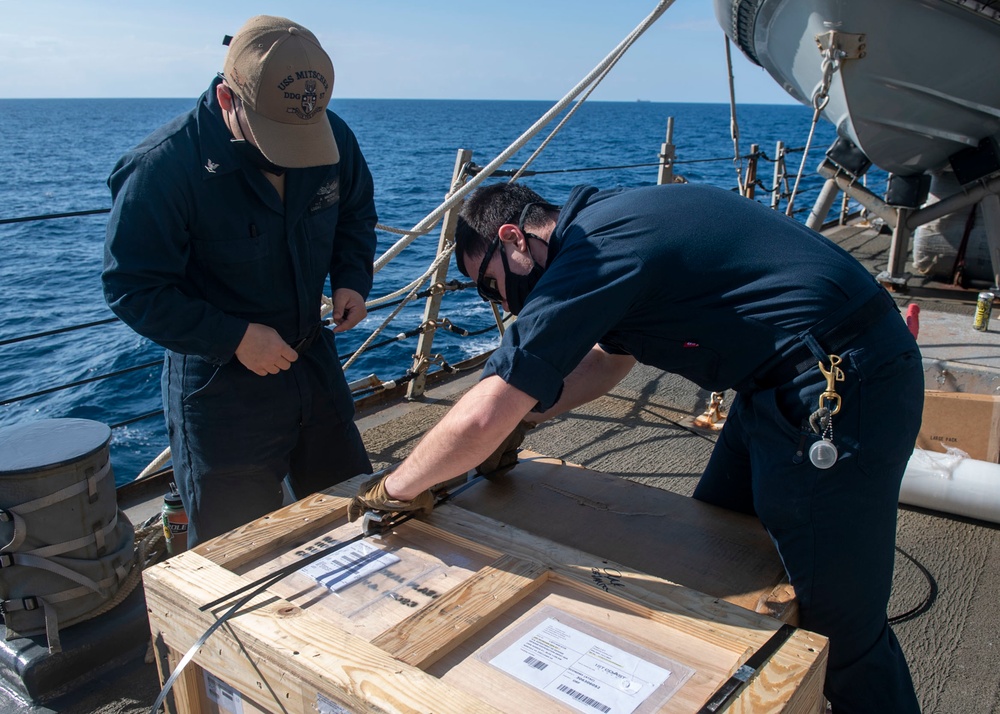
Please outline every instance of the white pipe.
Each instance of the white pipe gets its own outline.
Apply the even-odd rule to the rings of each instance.
[[[839,187],[834,179],[827,179],[822,188],[820,194],[815,203],[806,222],[807,227],[818,232],[822,229],[825,220],[839,192]]]
[[[947,454],[916,448],[907,465],[901,485],[899,501],[909,505],[940,511],[977,519],[1000,523],[1000,464],[968,458],[963,452],[952,448]]]

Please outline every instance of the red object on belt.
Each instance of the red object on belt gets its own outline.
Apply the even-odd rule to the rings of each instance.
[[[905,320],[907,326],[914,338],[917,338],[919,330],[919,317],[920,309],[919,305],[912,303],[908,305]]]

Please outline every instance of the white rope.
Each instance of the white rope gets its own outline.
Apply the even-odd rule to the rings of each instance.
[[[823,56],[822,65],[823,75],[820,85],[813,94],[812,101],[814,112],[808,137],[790,196],[786,210],[786,215],[790,217],[793,215],[793,207],[800,182],[814,136],[816,127],[822,112],[829,102],[829,89],[831,85],[833,75],[839,68],[841,51],[830,48],[822,52]]]
[[[383,224],[377,223],[375,228],[382,231],[402,235],[411,235],[413,232],[409,230],[391,227]],[[431,230],[429,229],[420,235],[425,234]]]
[[[429,232],[448,210],[456,205],[468,194],[505,163],[560,113],[584,90],[590,87],[581,101],[585,100],[596,86],[643,33],[673,4],[674,0],[660,0],[655,9],[612,50],[598,65],[559,101],[473,178],[455,189],[442,203],[409,231],[403,232],[403,238],[391,247],[375,261],[375,273],[380,270],[418,237]],[[416,290],[440,262],[436,260],[424,275],[405,286],[381,297],[369,300],[366,304],[367,308],[377,307]],[[524,165],[518,175],[530,164],[549,140],[545,141]],[[371,336],[356,352],[352,360],[362,352],[372,340]],[[553,134],[569,119],[569,115],[556,128]],[[579,102],[570,115],[579,107]],[[398,314],[398,309],[392,315]]]
[[[652,12],[615,47],[596,67],[540,118],[473,178],[455,190],[435,209],[417,224],[374,263],[376,272],[395,257],[417,237],[426,233],[439,221],[448,210],[456,205],[534,137],[545,126],[589,86],[585,98],[642,34],[673,4],[674,0],[660,0]],[[440,255],[422,277],[388,295],[370,301],[365,305],[374,307],[388,302],[404,293],[409,293],[403,304],[412,300],[411,296],[440,263]],[[345,369],[364,351],[374,338],[374,333],[355,352],[351,359],[344,365]],[[380,333],[402,307],[398,307],[376,332]],[[521,170],[537,155],[537,150]],[[449,256],[453,248],[447,251]]]
[[[165,466],[170,461],[171,455],[169,447],[162,452],[142,470],[134,480],[137,481],[147,478],[155,473]]]
[[[742,161],[739,149],[739,128],[737,120],[736,111],[735,89],[730,40],[724,35],[725,39],[726,57],[728,72],[728,76],[730,99],[730,130],[734,148],[734,157],[733,161],[737,175],[737,181],[740,194],[746,196],[746,188],[743,180],[742,169]]]
[[[390,261],[415,239],[415,235],[424,232],[434,225],[451,208],[461,202],[464,197],[482,183],[519,150],[570,103],[603,72],[608,65],[615,63],[622,48],[630,46],[634,41],[634,37],[643,34],[675,0],[660,0],[656,8],[607,56],[583,79],[506,149],[469,181],[411,229],[411,235],[403,238],[376,261],[376,273],[386,263]]]
[[[434,273],[441,263],[442,256],[449,258],[454,250],[454,245],[450,245],[445,247],[441,254],[436,257],[429,267],[423,274],[406,286],[382,297],[373,300],[367,305],[374,306],[380,306],[412,290],[417,290],[424,282],[429,277]]]
[[[427,227],[427,229],[419,233],[412,230],[401,229],[377,223],[375,228],[384,232],[395,234],[403,236],[406,241],[404,247],[417,238],[428,233],[433,229],[433,225]],[[382,261],[381,257],[375,262],[373,273],[376,273],[388,264],[389,260]]]
[[[570,91],[474,177],[452,193],[436,208],[408,231],[393,230],[389,231],[403,233],[403,237],[374,262],[374,273],[378,272],[419,236],[428,233],[447,211],[458,204],[505,163],[571,103],[578,95],[595,82],[599,82],[611,67],[615,65],[624,53],[676,0],[659,0],[654,10],[589,73],[573,87]],[[444,259],[449,259],[455,246],[451,246],[438,255],[423,276],[391,294],[367,302],[365,306],[376,306],[388,301],[410,289],[408,295],[385,321],[355,352],[343,366],[345,371],[363,352],[416,294],[419,287]],[[320,315],[325,315],[332,311],[332,301],[324,295]],[[171,456],[169,447],[155,460],[164,462]],[[151,463],[141,474],[147,474],[157,469]]]
[[[398,234],[404,236],[392,246],[381,256],[376,259],[373,265],[373,273],[377,273],[389,263],[395,257],[415,240],[420,237],[429,233],[437,223],[438,219],[429,224],[419,231],[415,229],[407,230],[391,228],[385,226],[377,225],[376,228],[380,228],[387,232]]]
[[[569,120],[584,103],[626,52],[642,34],[638,27],[631,32],[619,46],[620,50],[614,58],[593,82],[590,87],[540,145],[522,165],[507,183],[515,183],[558,133]]]
[[[434,273],[442,262],[449,260],[454,249],[454,244],[442,250],[422,276],[412,283],[412,288],[409,293],[383,322],[366,340],[343,365],[345,372],[374,340],[377,336],[383,332],[405,306],[417,296],[419,288],[428,277]]]

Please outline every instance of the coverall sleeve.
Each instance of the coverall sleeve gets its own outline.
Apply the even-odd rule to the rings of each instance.
[[[139,334],[166,348],[180,353],[198,355],[215,364],[223,364],[231,359],[248,326],[248,321],[228,315],[186,290],[186,269],[191,249],[189,228],[193,204],[190,180],[174,161],[151,161],[148,154],[122,157],[107,181],[112,192],[113,206],[107,227],[102,278],[105,298],[112,311]]]
[[[331,117],[341,155],[341,201],[330,267],[331,288],[335,291],[339,288],[351,288],[366,299],[371,290],[373,281],[373,264],[376,247],[375,227],[377,220],[372,176],[353,132],[342,122]]]
[[[482,374],[483,378],[495,374],[509,384],[539,400],[535,410],[541,412],[550,408],[560,399],[564,380],[590,351],[627,313],[647,284],[642,272],[642,260],[627,251],[612,251],[602,254],[599,239],[562,250],[534,289],[524,309],[505,334],[500,346],[491,356]]]

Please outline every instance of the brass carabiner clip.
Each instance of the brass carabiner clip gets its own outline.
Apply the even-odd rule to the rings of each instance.
[[[819,369],[826,379],[827,383],[826,390],[819,396],[819,408],[827,407],[826,401],[831,403],[830,410],[831,415],[836,414],[840,411],[841,405],[841,397],[836,391],[836,382],[843,382],[845,379],[844,371],[838,366],[842,361],[841,356],[830,354],[828,358],[830,362],[830,369],[825,368],[822,361],[818,362]]]

